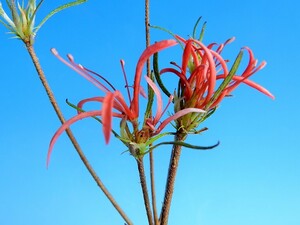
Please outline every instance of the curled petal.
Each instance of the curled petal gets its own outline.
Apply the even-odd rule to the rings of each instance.
[[[273,99],[275,99],[274,95],[273,95],[266,89],[260,85],[243,77],[239,76],[233,76],[232,80],[237,81],[232,85],[230,86],[226,89],[228,94],[230,94],[240,83],[244,83],[255,89],[272,98]],[[222,79],[226,76],[222,75],[220,75],[216,78],[218,79]]]
[[[181,82],[184,86],[186,89],[188,97],[189,96],[193,95],[192,94],[192,90],[190,85],[186,77],[180,72],[173,68],[165,68],[160,71],[160,75],[161,75],[168,72],[173,73],[178,76],[181,80]]]
[[[182,72],[186,77],[186,71],[188,66],[189,60],[190,62],[191,52],[193,52],[194,51],[193,46],[193,42],[191,41],[187,41],[186,46],[185,46],[182,58],[182,65],[181,70],[182,68]]]
[[[95,110],[97,111],[85,112],[81,113],[70,119],[63,124],[55,133],[50,142],[50,143],[47,155],[47,167],[48,167],[50,160],[51,155],[54,145],[61,134],[73,124],[79,120],[90,117],[103,115],[101,110]]]
[[[164,130],[164,127],[172,121],[177,119],[187,114],[192,113],[203,113],[207,112],[201,109],[195,108],[185,108],[187,109],[183,109],[177,112],[172,116],[168,117],[167,119],[162,122],[155,132],[155,134],[156,134],[160,133],[163,128]]]
[[[134,84],[134,96],[133,98],[131,107],[134,112],[138,115],[139,113],[139,103],[140,85],[142,72],[144,65],[149,58],[150,57],[155,53],[160,51],[166,48],[171,47],[178,44],[179,43],[175,40],[165,40],[158,42],[150,46],[144,51],[140,57],[136,67],[135,77]]]
[[[92,102],[103,102],[104,98],[105,97],[91,97],[93,98],[89,98],[81,100],[77,105],[78,108],[82,109],[85,103]],[[82,113],[80,112],[78,111],[78,113]]]
[[[242,76],[246,76],[251,73],[251,71],[255,68],[257,61],[254,57],[254,55],[252,51],[249,47],[245,47],[242,49],[246,49],[249,54],[249,59],[248,64],[245,70],[242,75]]]
[[[112,93],[107,93],[107,94],[104,99],[103,104],[103,112],[102,116],[103,126],[103,133],[105,138],[106,144],[109,143],[110,136],[112,127],[112,113],[114,99],[116,94],[116,92]]]
[[[162,106],[163,104],[161,94],[157,86],[149,77],[145,76],[145,78],[150,87],[152,88],[157,98],[157,109],[153,124],[155,127],[155,124],[159,121],[162,116]]]
[[[205,58],[202,59],[203,63],[207,60],[209,67],[209,73],[208,82],[209,80],[208,87],[207,100],[210,99],[214,92],[214,90],[216,82],[216,67],[213,56],[212,51],[201,42],[196,40],[193,40],[196,44],[200,46],[200,48],[204,51],[205,55]],[[187,42],[186,40],[181,37],[176,35],[176,39],[177,38],[185,43]]]

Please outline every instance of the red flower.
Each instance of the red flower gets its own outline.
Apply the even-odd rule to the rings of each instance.
[[[94,84],[98,88],[106,93],[105,97],[95,97],[82,100],[78,104],[78,108],[82,108],[85,103],[90,102],[98,102],[102,103],[102,109],[85,112],[78,112],[78,114],[63,124],[55,133],[50,143],[47,160],[49,163],[50,156],[54,145],[58,137],[70,126],[77,121],[89,117],[98,116],[102,117],[103,131],[106,143],[109,143],[112,126],[112,119],[115,117],[124,119],[131,122],[133,124],[134,130],[137,130],[139,113],[139,96],[143,91],[140,85],[142,72],[144,66],[147,60],[155,53],[169,47],[173,46],[178,43],[174,40],[165,40],[156,43],[150,46],[143,52],[138,61],[135,74],[133,90],[133,98],[131,99],[129,88],[124,70],[124,62],[121,61],[122,68],[124,73],[127,91],[130,103],[128,106],[120,91],[114,89],[114,88],[109,82],[99,75],[75,62],[72,56],[68,55],[69,62],[62,58],[55,49],[52,49],[52,53],[64,63]],[[155,127],[162,115],[161,108],[158,108],[156,116],[153,121],[148,120],[147,123],[153,130],[154,133],[158,133],[167,123],[162,123],[159,129],[154,131]],[[105,85],[91,75],[97,75],[106,82],[108,86]],[[175,117],[175,114],[169,121],[178,117],[183,113],[178,113]],[[161,104],[161,97],[158,97],[159,104]],[[148,83],[153,81],[147,78],[146,78]],[[156,85],[150,84],[153,89]],[[155,94],[157,95],[159,91],[155,90]],[[198,109],[193,110],[197,111]]]
[[[194,39],[186,40],[178,36],[175,36],[185,45],[182,60],[181,67],[174,63],[171,63],[178,68],[166,68],[160,71],[160,74],[171,72],[180,78],[180,93],[177,95],[182,97],[181,108],[178,110],[185,108],[197,108],[207,110],[215,108],[225,97],[231,94],[234,89],[238,87],[239,84],[244,83],[274,99],[274,97],[270,92],[263,87],[247,79],[266,65],[266,61],[257,66],[257,61],[254,57],[253,53],[250,48],[246,47],[242,50],[246,50],[249,55],[249,60],[248,64],[241,75],[234,74],[230,74],[230,71],[227,66],[227,61],[222,58],[221,52],[226,44],[230,43],[234,39],[230,39],[223,44],[219,45],[217,49],[213,50],[215,43],[206,46],[201,42]],[[222,81],[220,86],[216,85],[218,80],[224,80],[229,76],[231,76],[230,82],[220,89]]]

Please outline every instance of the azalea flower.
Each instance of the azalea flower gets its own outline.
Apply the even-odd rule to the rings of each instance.
[[[251,48],[245,47],[241,50],[230,70],[228,67],[228,61],[222,58],[221,53],[225,46],[233,41],[234,37],[219,45],[213,43],[206,46],[200,41],[193,38],[186,40],[179,36],[175,35],[176,39],[184,45],[181,66],[172,61],[173,68],[165,68],[158,72],[157,79],[160,80],[160,76],[167,73],[175,74],[179,79],[179,84],[177,94],[174,98],[174,103],[175,113],[184,109],[191,108],[203,109],[206,113],[193,113],[185,115],[177,121],[177,127],[186,129],[187,133],[192,130],[196,133],[195,128],[215,111],[216,108],[225,97],[230,95],[241,83],[243,83],[253,88],[274,99],[274,96],[266,89],[248,78],[263,68],[267,63],[264,61],[258,65]],[[237,72],[244,51],[248,52],[249,58],[247,66],[239,76]],[[159,83],[162,89],[168,96],[169,94],[161,81]],[[212,49],[217,46],[216,50]]]
[[[112,129],[112,118],[121,118],[121,135],[120,139],[129,146],[143,146],[143,148],[150,144],[158,138],[152,138],[161,132],[164,127],[172,121],[192,112],[203,113],[205,110],[194,108],[188,108],[181,110],[170,116],[162,122],[160,123],[161,118],[174,97],[170,95],[169,102],[164,110],[162,107],[163,103],[159,89],[155,83],[147,76],[145,78],[147,82],[153,91],[157,99],[157,107],[155,115],[153,118],[145,118],[144,126],[140,129],[138,120],[140,115],[140,108],[139,101],[140,95],[145,95],[141,86],[142,70],[147,60],[155,53],[179,43],[175,40],[165,40],[156,43],[150,46],[143,52],[138,61],[135,72],[133,90],[133,97],[131,97],[130,91],[124,67],[125,62],[121,59],[121,64],[125,80],[129,104],[127,104],[123,95],[120,91],[115,89],[113,85],[100,75],[90,70],[79,64],[76,64],[72,55],[67,55],[69,62],[60,56],[56,49],[51,50],[54,55],[60,60],[85,78],[105,93],[105,97],[94,97],[82,100],[78,103],[77,108],[82,109],[85,104],[89,102],[97,102],[102,103],[102,108],[96,110],[84,112],[78,110],[78,114],[64,123],[56,132],[51,140],[48,155],[48,163],[54,145],[58,137],[70,126],[79,120],[90,117],[95,117],[100,116],[103,126],[103,133],[107,144],[109,142]],[[129,128],[128,127],[127,122],[131,123],[133,128],[133,132],[128,132]],[[102,80],[96,79],[95,75]]]
[[[243,83],[253,88],[274,99],[274,97],[268,90],[254,82],[249,80],[248,78],[263,68],[266,64],[265,60],[257,66],[257,62],[251,49],[247,47],[243,47],[242,51],[245,51],[249,54],[249,60],[247,65],[243,72],[239,75],[236,74],[241,58],[242,52],[239,55],[234,65],[230,71],[228,68],[228,60],[222,59],[221,52],[225,46],[234,40],[234,38],[228,40],[224,43],[218,46],[216,50],[212,49],[218,44],[212,43],[207,46],[198,40],[192,39],[185,40],[181,37],[177,36],[175,37],[184,44],[184,48],[181,66],[173,62],[171,63],[177,68],[166,68],[161,70],[160,75],[167,73],[172,73],[179,77],[180,89],[178,95],[180,102],[180,106],[177,110],[190,107],[211,110],[218,106],[223,99],[228,96],[242,83]],[[221,81],[219,86],[217,85],[217,81]]]

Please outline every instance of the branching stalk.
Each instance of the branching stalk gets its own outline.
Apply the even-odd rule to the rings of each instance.
[[[179,161],[181,153],[182,146],[177,145],[173,145],[172,153],[171,155],[168,173],[166,185],[165,190],[164,201],[162,207],[159,221],[161,225],[166,225],[168,224],[168,220],[170,209],[172,199],[173,195],[174,189],[175,180],[179,163]],[[186,135],[180,132],[182,131],[180,129],[175,136],[175,141],[184,141],[186,137]]]
[[[138,160],[137,158],[137,162],[139,174],[141,186],[143,194],[144,202],[147,215],[149,225],[153,225],[153,221],[152,214],[149,197],[147,188],[145,172],[144,169],[143,158],[139,158]]]
[[[85,156],[71,130],[66,128],[66,132],[73,145],[82,161],[85,166],[99,187],[100,188],[111,203],[128,225],[133,225],[133,224],[109,192],[100,179]],[[35,51],[33,45],[29,42],[25,42],[26,47],[34,65],[41,82],[48,96],[49,100],[53,107],[59,119],[62,124],[66,121],[65,120],[61,111],[59,107],[52,91],[48,83]]]
[[[155,182],[154,165],[153,151],[152,150],[149,154],[150,166],[150,177],[151,189],[152,203],[152,207],[154,219],[154,225],[159,225],[159,220],[157,212],[156,201],[156,195]]]
[[[154,225],[158,225],[159,224],[157,212],[156,203],[156,197],[155,182],[154,163],[154,158],[152,150],[149,154],[150,172],[151,195],[152,203],[152,208],[154,220]],[[146,47],[149,47],[150,45],[150,26],[149,28],[150,20],[150,5],[149,0],[145,0],[145,25],[146,43]],[[151,71],[150,66],[150,59],[148,59],[146,64],[147,74],[150,78]],[[152,112],[150,112],[150,117],[152,114]],[[148,88],[150,88],[149,85]]]

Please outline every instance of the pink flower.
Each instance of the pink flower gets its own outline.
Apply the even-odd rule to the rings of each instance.
[[[217,50],[212,50],[217,44],[213,43],[207,46],[198,40],[192,39],[186,40],[178,36],[175,36],[185,45],[182,57],[181,67],[175,63],[171,63],[178,68],[165,68],[160,71],[161,75],[169,72],[174,74],[179,77],[181,93],[177,95],[183,97],[180,109],[185,108],[197,108],[207,110],[212,109],[219,105],[220,102],[242,83],[246,84],[251,87],[274,99],[274,96],[267,90],[263,87],[249,80],[248,78],[263,68],[267,63],[263,61],[260,65],[257,66],[257,61],[254,57],[253,53],[250,48],[244,46],[243,50],[246,50],[249,55],[249,59],[248,64],[240,76],[234,73],[227,85],[219,89],[222,84],[218,87],[217,82],[219,80],[224,80],[230,75],[230,71],[227,66],[227,61],[222,58],[221,53],[225,45],[233,41],[233,38],[218,46]]]
[[[88,80],[101,90],[107,94],[103,97],[94,97],[82,100],[78,103],[77,108],[82,109],[84,105],[89,102],[97,102],[102,103],[102,108],[97,110],[85,112],[78,111],[78,114],[64,123],[56,132],[51,140],[48,152],[47,163],[48,165],[53,147],[59,136],[70,126],[79,120],[90,117],[100,116],[103,126],[103,133],[107,144],[109,142],[112,129],[112,118],[119,118],[132,123],[134,132],[135,142],[139,143],[138,137],[140,133],[150,132],[151,136],[146,136],[146,141],[152,136],[158,134],[165,126],[173,120],[175,120],[180,117],[191,112],[204,112],[203,110],[194,108],[195,109],[185,109],[169,117],[158,126],[157,126],[162,116],[166,110],[162,110],[162,100],[159,89],[151,79],[146,76],[146,80],[154,92],[157,98],[157,110],[153,118],[146,118],[145,125],[147,132],[144,126],[141,131],[138,128],[138,118],[140,113],[139,110],[139,94],[145,95],[145,94],[140,84],[143,67],[148,58],[152,56],[155,53],[164,49],[175,45],[179,43],[174,40],[165,40],[156,43],[148,47],[142,54],[137,63],[133,88],[133,98],[131,98],[129,87],[124,68],[124,61],[121,59],[121,64],[125,80],[128,98],[130,103],[128,106],[121,92],[115,89],[106,79],[81,65],[75,63],[74,58],[70,55],[68,55],[69,62],[62,58],[55,49],[52,49],[52,53],[64,63]],[[93,76],[94,75],[100,77],[107,84],[105,85]],[[172,100],[172,97],[169,98],[169,104]]]

